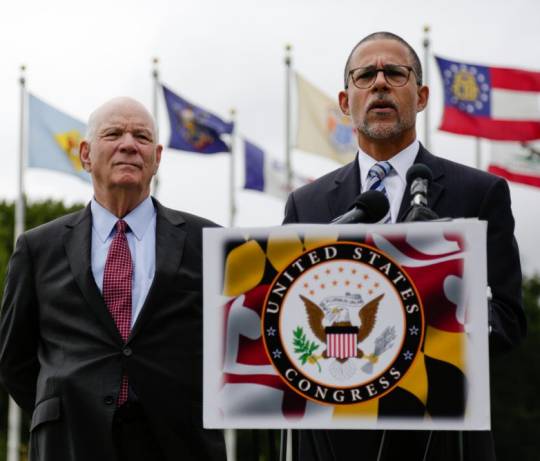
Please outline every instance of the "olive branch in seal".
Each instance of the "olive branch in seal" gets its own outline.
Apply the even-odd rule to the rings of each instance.
[[[314,351],[319,348],[319,345],[312,341],[308,340],[304,332],[302,327],[298,326],[293,332],[294,337],[293,342],[294,347],[294,352],[300,355],[299,359],[304,366],[307,361],[311,364],[316,364],[321,373],[321,368],[318,361],[321,356],[313,355]]]

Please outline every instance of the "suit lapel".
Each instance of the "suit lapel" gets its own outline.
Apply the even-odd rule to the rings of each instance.
[[[156,269],[152,284],[139,314],[131,332],[130,340],[141,330],[151,317],[154,309],[159,308],[161,295],[164,288],[170,283],[174,283],[174,277],[177,273],[182,259],[184,248],[186,233],[182,228],[185,221],[179,212],[165,208],[158,201],[154,199],[154,203],[157,209],[156,224]]]
[[[342,214],[348,211],[354,200],[359,195],[361,188],[357,156],[354,161],[344,166],[335,177],[333,187],[329,190],[328,197],[328,205],[331,214],[329,221]]]
[[[432,181],[429,187],[427,200],[429,208],[434,209],[444,189],[444,186],[442,182],[444,175],[444,171],[437,157],[429,153],[420,143],[420,148],[413,164],[423,164],[430,168],[432,172]],[[403,197],[398,215],[397,222],[402,222],[410,208],[411,197],[409,187],[407,184]]]
[[[91,215],[90,204],[85,209],[73,216],[73,219],[65,225],[69,229],[64,238],[64,244],[67,256],[72,273],[87,303],[93,311],[105,328],[117,342],[122,342],[122,339],[99,290],[94,279],[91,267],[91,238],[92,220]]]

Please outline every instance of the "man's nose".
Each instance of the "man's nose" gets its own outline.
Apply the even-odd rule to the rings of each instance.
[[[384,72],[381,68],[376,71],[376,76],[372,86],[372,89],[378,89],[376,90],[387,88],[389,87],[388,83],[384,74]]]
[[[135,137],[129,132],[127,132],[122,135],[119,148],[121,151],[130,152],[135,152],[136,150],[136,142]]]

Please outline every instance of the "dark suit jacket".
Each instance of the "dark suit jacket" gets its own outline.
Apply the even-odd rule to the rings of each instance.
[[[128,341],[124,344],[93,278],[90,255],[92,218],[89,207],[26,232],[19,239],[9,265],[0,321],[0,379],[17,403],[32,416],[30,442],[32,460],[75,461],[115,460],[110,431],[123,368],[127,371],[130,383],[146,412],[160,441],[168,460],[225,460],[222,432],[202,430],[202,228],[216,225],[200,217],[165,208],[155,201],[157,210],[156,233],[156,268],[154,280]]]
[[[521,304],[521,272],[517,245],[513,235],[514,221],[511,211],[509,189],[506,181],[491,174],[434,156],[421,146],[415,162],[427,165],[433,173],[433,180],[428,193],[428,206],[441,217],[459,218],[464,217],[477,217],[488,222],[487,238],[488,280],[493,296],[490,306],[490,354],[496,354],[508,350],[519,342],[525,333],[526,323]],[[355,161],[293,192],[287,200],[284,223],[327,223],[347,210],[361,189],[358,163]],[[296,458],[301,461],[322,460],[340,460],[350,459],[352,447],[358,447],[366,461],[376,460],[382,433],[378,431],[302,431],[296,434],[300,452]],[[429,434],[423,431],[406,432],[402,431],[387,431],[381,459],[389,461],[403,458],[422,461]],[[457,432],[433,432],[427,459],[441,461],[445,460],[452,461],[459,459],[457,451],[458,441]],[[464,434],[465,460],[488,460],[495,459],[491,434],[487,432],[470,432]],[[398,221],[403,220],[408,210],[411,198],[407,189],[401,204]]]

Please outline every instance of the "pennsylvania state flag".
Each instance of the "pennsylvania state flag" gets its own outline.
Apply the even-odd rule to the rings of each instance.
[[[49,105],[34,95],[29,94],[28,166],[32,168],[40,168],[59,171],[75,175],[87,182],[91,182],[91,177],[83,168],[78,155],[79,144],[85,133],[86,125],[80,121]]]
[[[180,150],[205,154],[211,154],[221,152],[230,152],[229,146],[222,140],[221,135],[226,134],[231,134],[233,130],[234,124],[223,120],[211,113],[187,101],[163,86],[164,95],[170,122],[170,136],[169,147]]]

